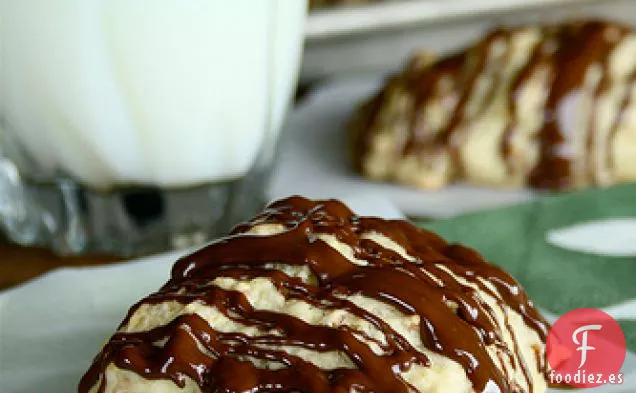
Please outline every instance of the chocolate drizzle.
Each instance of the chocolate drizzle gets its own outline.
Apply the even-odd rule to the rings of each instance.
[[[516,120],[518,116],[516,103],[520,94],[521,90],[529,80],[542,67],[548,66],[553,54],[553,48],[555,45],[555,34],[557,31],[552,29],[544,31],[544,37],[541,41],[534,45],[529,59],[516,76],[511,88],[511,92],[508,98],[509,121],[506,128],[502,142],[501,151],[505,162],[509,163],[512,152],[512,142],[517,124]]]
[[[564,101],[574,94],[581,93],[587,71],[592,64],[605,64],[612,48],[615,43],[608,40],[606,32],[607,24],[600,22],[587,22],[565,26],[558,32],[558,47],[551,57],[551,67],[552,81],[545,111],[546,117],[543,127],[539,134],[539,140],[541,144],[541,159],[530,175],[529,181],[532,186],[539,188],[549,188],[560,189],[572,187],[573,175],[572,166],[577,159],[572,151],[573,141],[575,137],[572,132],[583,133],[590,130],[565,130],[559,126],[559,116],[557,112]]]
[[[592,20],[571,22],[538,28],[540,38],[526,61],[513,77],[508,97],[507,123],[500,141],[500,153],[509,173],[518,169],[531,187],[547,189],[565,189],[596,182],[596,175],[590,171],[592,158],[588,151],[593,148],[587,141],[592,141],[595,131],[591,113],[561,113],[568,102],[579,100],[585,95],[592,95],[592,106],[606,90],[602,86],[617,83],[634,84],[634,79],[618,82],[612,79],[608,64],[611,53],[631,29],[616,23]],[[361,142],[356,153],[357,169],[364,173],[361,163],[365,154],[369,154],[369,140],[377,130],[373,118],[377,116],[390,117],[390,103],[384,101],[381,95],[393,89],[392,84],[405,83],[413,100],[412,121],[402,155],[418,154],[424,158],[442,150],[450,153],[453,170],[452,177],[461,177],[463,173],[461,167],[462,161],[454,152],[461,143],[464,131],[475,116],[492,102],[496,84],[501,82],[502,70],[488,66],[488,61],[499,61],[493,55],[493,46],[502,43],[507,45],[508,56],[515,49],[511,44],[514,37],[521,29],[495,29],[474,45],[456,54],[443,58],[427,67],[406,70],[401,77],[394,78],[373,101],[373,108],[357,116],[367,118],[366,128],[355,130]],[[546,96],[543,123],[535,136],[539,152],[537,162],[530,168],[515,168],[512,145],[518,125],[517,101],[521,90],[536,76],[539,69],[546,69],[548,73],[547,83],[544,87]],[[424,108],[439,100],[452,102],[452,108],[445,108],[447,117],[441,130],[431,130],[431,123],[424,118]],[[603,75],[597,89],[585,85],[590,69],[597,65]],[[452,86],[452,90],[440,95],[440,82],[444,77]],[[477,83],[484,76],[489,76],[491,83]],[[623,104],[625,108],[632,101],[629,96]],[[477,113],[467,113],[468,105],[473,106],[472,111]],[[576,115],[588,121],[577,122]],[[479,89],[490,89],[483,96]],[[365,127],[360,121],[354,127]],[[566,122],[577,126],[564,127]],[[510,57],[503,56],[503,64]]]
[[[411,154],[424,151],[434,145],[433,150],[448,147],[452,155],[457,145],[456,139],[459,126],[472,114],[468,114],[468,105],[474,93],[480,77],[487,67],[491,49],[494,44],[509,39],[509,31],[504,29],[498,29],[488,34],[474,49],[471,53],[461,52],[440,60],[424,70],[416,69],[411,73],[407,73],[406,84],[413,93],[414,97],[414,109],[412,119],[412,130],[404,147],[404,154]],[[422,114],[417,109],[428,105],[431,101],[439,99],[450,93],[439,90],[439,84],[444,77],[451,83],[450,90],[456,99],[447,100],[450,104],[445,110],[454,113],[447,120],[446,124],[439,130],[428,129],[426,120],[421,118]]]
[[[476,391],[483,392],[487,386],[496,386],[502,392],[524,392],[489,356],[485,346],[495,345],[499,359],[507,358],[514,367],[521,369],[532,392],[530,373],[515,341],[514,348],[508,348],[502,338],[503,329],[510,330],[507,307],[521,314],[526,324],[545,340],[548,326],[516,281],[500,269],[484,261],[479,254],[460,245],[449,244],[434,234],[417,228],[404,221],[391,221],[356,216],[342,203],[335,201],[311,201],[298,196],[273,203],[252,221],[234,229],[230,235],[176,262],[167,285],[132,308],[122,328],[141,305],[174,301],[184,304],[199,302],[214,307],[228,318],[240,324],[278,332],[254,336],[216,331],[197,314],[180,315],[166,325],[141,333],[118,332],[108,342],[80,383],[79,392],[86,393],[97,384],[99,393],[105,392],[104,373],[110,363],[148,379],[168,379],[183,387],[187,376],[196,382],[203,392],[410,392],[417,390],[398,375],[416,364],[429,367],[431,361],[379,317],[347,300],[349,295],[362,295],[390,305],[407,315],[419,317],[421,339],[426,347],[455,361],[463,366]],[[242,280],[265,277],[288,299],[297,299],[325,310],[344,310],[373,325],[385,338],[379,341],[344,326],[311,325],[290,315],[255,309],[241,292],[223,289],[213,284],[213,280],[221,276]],[[300,347],[320,352],[339,351],[357,367],[325,370],[277,347]],[[318,283],[311,284],[270,267],[272,263],[310,267]],[[331,235],[352,249],[355,257],[366,264],[355,264],[322,240],[319,235]],[[381,234],[401,246],[410,258],[362,236],[371,233]],[[245,232],[260,224],[281,224],[286,229],[274,235],[258,235]],[[496,299],[506,319],[505,326],[500,326],[492,308],[485,302],[480,292]],[[277,369],[256,368],[249,358],[271,361],[283,365]],[[377,355],[364,341],[374,341],[385,354]],[[488,281],[497,291],[483,283]]]
[[[461,53],[456,55],[448,57],[434,64],[424,73],[416,69],[406,77],[406,84],[409,89],[414,92],[414,107],[419,108],[423,107],[431,100],[437,98],[446,93],[438,91],[438,87],[441,80],[446,77],[451,84],[451,89],[456,91],[461,90],[460,83],[462,81],[455,79],[460,75],[465,63],[466,58],[465,54]],[[419,152],[426,146],[432,142],[441,142],[443,138],[448,136],[446,132],[442,132],[426,128],[428,124],[419,111],[415,110],[412,117],[411,122],[412,132],[409,133],[407,142],[405,144],[403,154],[410,154]],[[454,100],[450,100],[450,108],[446,109],[461,112],[461,106],[465,105],[466,99],[463,94],[457,93],[458,97]],[[445,128],[450,130],[450,125]]]

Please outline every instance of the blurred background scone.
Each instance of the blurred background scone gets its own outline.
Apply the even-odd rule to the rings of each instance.
[[[402,72],[389,80],[380,92],[360,109],[351,123],[351,141],[356,170],[373,180],[387,180],[427,189],[439,188],[459,179],[486,186],[568,189],[596,185],[603,186],[636,180],[636,35],[632,29],[620,24],[602,21],[577,21],[555,25],[496,29],[464,51],[431,62],[430,54],[416,55]]]

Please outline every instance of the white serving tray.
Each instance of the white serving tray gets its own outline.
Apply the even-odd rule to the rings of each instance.
[[[406,25],[431,23],[450,20],[458,18],[506,12],[516,12],[531,9],[588,3],[595,0],[385,0],[377,3],[372,3],[362,6],[337,7],[337,6],[315,10],[309,16],[306,26],[306,37],[311,40],[388,28],[402,27]]]
[[[485,31],[497,25],[512,25],[553,22],[567,19],[588,18],[612,19],[636,25],[636,1],[632,0],[400,0],[388,0],[384,2],[363,6],[326,9],[311,13],[306,24],[306,44],[304,61],[301,73],[301,82],[306,83],[327,77],[368,71],[378,73],[393,71],[402,66],[410,54],[419,49],[426,49],[438,53],[446,53],[462,47],[481,36]]]

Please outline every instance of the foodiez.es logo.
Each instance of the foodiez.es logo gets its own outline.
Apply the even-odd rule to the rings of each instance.
[[[619,372],[624,362],[626,354],[626,341],[621,327],[611,316],[600,310],[587,308],[570,311],[556,321],[549,333],[546,346],[548,363],[550,367],[549,382],[554,385],[561,385],[566,384],[574,387],[583,388],[597,387],[606,384],[623,384],[623,375]]]
[[[577,348],[577,351],[581,351],[581,362],[578,368],[582,368],[585,364],[587,359],[587,351],[597,349],[591,346],[588,346],[588,330],[601,330],[603,325],[597,324],[594,325],[586,325],[579,328],[575,330],[572,336],[572,339],[575,344],[581,344],[581,346]],[[577,336],[581,331],[583,337],[582,344],[578,341]]]

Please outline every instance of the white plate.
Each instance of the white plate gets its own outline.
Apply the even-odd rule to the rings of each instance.
[[[58,270],[20,287],[0,294],[0,393],[70,393],[76,391],[77,383],[106,339],[112,334],[132,304],[159,287],[167,280],[172,263],[183,253],[169,253],[114,266],[91,268]],[[360,214],[399,218],[400,214],[390,205],[379,199],[354,196],[346,200],[354,210]],[[624,393],[636,391],[636,357],[629,354],[623,369],[626,384],[619,386],[604,387],[587,391],[595,393]]]
[[[424,191],[392,184],[370,182],[352,172],[349,158],[345,126],[351,114],[363,99],[367,99],[382,83],[377,76],[335,80],[320,87],[309,96],[290,116],[281,137],[277,165],[269,192],[272,199],[294,194],[301,194],[312,198],[342,197],[355,193],[388,199],[407,215],[437,218],[443,218],[474,211],[528,201],[536,195],[530,190],[505,190],[462,185],[454,185],[438,191]]]
[[[0,393],[68,393],[77,391],[77,383],[106,339],[113,333],[131,305],[137,300],[155,290],[168,279],[170,267],[178,255],[174,253],[140,260],[136,262],[107,267],[57,270],[21,287],[0,294]]]
[[[425,49],[440,54],[452,52],[464,47],[485,34],[487,30],[499,25],[513,25],[542,24],[574,19],[605,19],[621,21],[636,25],[636,2],[632,0],[406,0],[387,0],[379,3],[321,10],[310,14],[306,24],[306,41],[303,64],[300,77],[301,81],[310,83],[325,78],[363,72],[392,72],[402,68],[408,57],[417,50]]]

